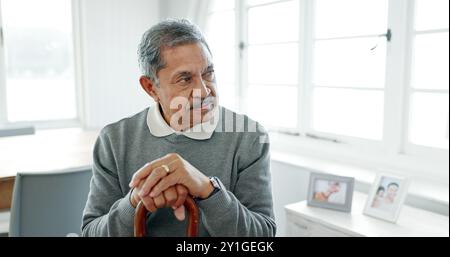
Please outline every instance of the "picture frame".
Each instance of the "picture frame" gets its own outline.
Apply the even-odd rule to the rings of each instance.
[[[410,181],[408,177],[396,175],[395,173],[390,173],[382,172],[378,173],[372,186],[365,204],[364,213],[366,215],[380,219],[394,223],[396,223],[407,195]]]
[[[307,205],[310,206],[325,208],[345,212],[351,212],[352,203],[354,187],[354,178],[321,173],[311,172],[310,177],[307,198]]]

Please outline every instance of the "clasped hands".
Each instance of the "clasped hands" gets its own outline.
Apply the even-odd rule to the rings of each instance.
[[[154,212],[159,208],[172,207],[175,215],[178,220],[184,220],[185,216],[185,209],[183,205],[187,195],[200,198],[206,198],[212,193],[214,189],[208,177],[206,176],[179,155],[174,153],[171,153],[163,157],[155,160],[146,164],[134,174],[129,185],[133,190],[131,197],[131,203],[135,208],[140,200],[149,212]]]

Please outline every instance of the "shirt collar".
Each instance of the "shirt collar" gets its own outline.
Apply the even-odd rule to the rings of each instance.
[[[168,125],[162,116],[159,107],[159,103],[156,103],[149,108],[147,114],[147,125],[152,135],[159,137],[165,137],[170,135],[174,133],[178,135],[181,134],[189,138],[197,140],[205,140],[211,138],[212,135],[217,126],[218,122],[219,115],[219,107],[215,108],[212,122],[208,121],[203,123],[198,124],[194,126],[188,130],[182,132],[176,131]]]

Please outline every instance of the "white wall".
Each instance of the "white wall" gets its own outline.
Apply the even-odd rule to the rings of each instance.
[[[302,170],[297,167],[277,161],[272,161],[271,164],[272,188],[275,218],[277,226],[277,236],[285,236],[285,229],[286,221],[284,209],[285,205],[305,200],[307,196],[307,190],[309,182],[309,172],[305,170]]]
[[[83,116],[84,125],[88,128],[100,128],[107,124],[138,112],[148,106],[152,101],[140,87],[138,80],[140,75],[138,67],[136,50],[143,32],[159,21],[159,0],[80,0],[81,24],[81,45],[84,83],[83,92],[84,111]]]

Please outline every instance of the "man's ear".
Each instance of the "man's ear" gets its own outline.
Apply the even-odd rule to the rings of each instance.
[[[155,89],[156,85],[154,83],[150,78],[145,76],[141,76],[139,80],[141,86],[147,94],[153,98],[155,102],[159,102],[159,98],[154,89]]]

